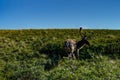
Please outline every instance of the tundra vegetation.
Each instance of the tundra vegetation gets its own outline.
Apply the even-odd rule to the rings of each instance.
[[[120,30],[92,30],[86,29],[83,31],[87,33],[86,34],[90,43],[90,46],[86,46],[82,49],[80,50],[79,59],[69,59],[64,49],[64,41],[70,38],[78,40],[82,39],[81,38],[79,34],[79,30],[77,29],[46,29],[42,30],[36,29],[30,29],[28,30],[0,30],[0,80],[60,80],[87,80],[91,79],[92,80],[119,80],[120,78]]]

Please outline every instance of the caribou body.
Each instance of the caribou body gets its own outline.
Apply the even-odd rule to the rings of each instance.
[[[65,42],[65,46],[64,44],[65,50],[67,53],[69,58],[70,58],[75,56],[75,52],[77,52],[77,57],[79,60],[79,53],[80,49],[81,49],[86,45],[90,45],[90,43],[88,41],[86,36],[83,36],[81,32],[82,28],[80,26],[80,32],[82,39],[79,41],[78,41],[74,39],[67,39]]]

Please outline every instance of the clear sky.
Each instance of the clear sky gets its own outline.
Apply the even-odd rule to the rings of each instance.
[[[83,28],[102,29],[120,29],[120,0],[0,0],[0,29],[38,29],[45,28],[43,29],[50,28],[79,28],[81,25]]]

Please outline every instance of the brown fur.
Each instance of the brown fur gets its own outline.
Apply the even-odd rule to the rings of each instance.
[[[78,41],[74,39],[68,39],[65,41],[65,45],[64,46],[69,58],[74,57],[74,52],[77,51],[77,56],[79,59],[79,53],[80,49],[81,49],[86,45],[90,45],[90,43],[88,41],[86,36],[85,36],[81,33],[82,27],[80,27],[80,31],[79,31],[82,38],[82,40]]]

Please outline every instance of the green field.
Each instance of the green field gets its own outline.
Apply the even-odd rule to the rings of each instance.
[[[45,29],[41,30],[37,29],[31,29],[27,30],[0,30],[0,80],[119,80],[120,78],[120,30],[96,30],[86,29],[82,32],[86,32],[86,34],[90,43],[90,46],[85,46],[80,52],[80,60],[74,59],[69,60],[63,46],[64,46],[64,41],[67,39],[71,38],[79,40],[81,40],[80,34],[78,29]]]

